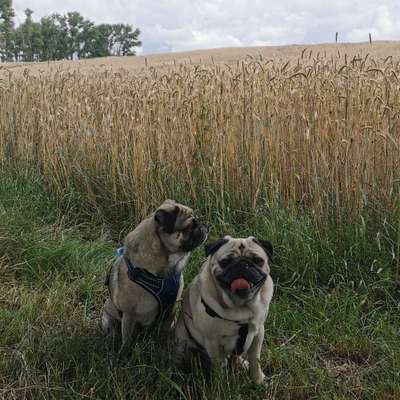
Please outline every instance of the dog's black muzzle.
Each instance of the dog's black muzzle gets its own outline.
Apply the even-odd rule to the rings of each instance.
[[[208,227],[205,225],[201,223],[196,219],[195,220],[194,218],[191,232],[188,238],[183,242],[181,246],[182,250],[187,251],[191,251],[202,244],[207,239],[208,231]]]
[[[257,264],[247,257],[239,257],[232,260],[228,265],[224,266],[223,270],[215,276],[216,278],[223,289],[227,291],[231,294],[236,295],[242,298],[250,297],[256,293],[264,283],[268,276]],[[239,282],[236,288],[235,281]]]

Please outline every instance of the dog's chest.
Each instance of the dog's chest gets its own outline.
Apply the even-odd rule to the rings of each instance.
[[[179,272],[183,270],[183,269],[186,265],[187,264],[190,257],[191,253],[187,253],[182,255],[182,253],[175,253],[177,254],[173,254],[169,255],[168,260],[168,267],[174,267],[175,271]]]
[[[135,309],[138,321],[139,324],[143,326],[147,326],[153,323],[158,315],[159,311],[159,306],[157,302],[150,293],[146,293],[146,302],[142,302],[138,304]]]
[[[124,310],[130,310],[135,316],[135,321],[142,326],[148,326],[154,322],[159,312],[159,305],[153,295],[140,286],[130,282],[125,282],[125,288],[124,292],[125,296],[117,296],[117,303],[119,307]]]
[[[200,331],[202,331],[205,337],[207,337],[218,344],[218,346],[226,356],[233,354],[237,354],[239,355],[247,352],[257,332],[257,326],[251,321],[247,322],[237,322],[225,320],[218,318],[212,318],[207,315],[202,321],[196,321]]]
[[[229,355],[233,353],[240,354],[247,353],[248,350],[255,336],[256,330],[253,324],[249,324],[245,323],[241,324],[230,322],[224,322],[225,326],[221,329],[219,339],[219,343],[223,350],[226,355]]]

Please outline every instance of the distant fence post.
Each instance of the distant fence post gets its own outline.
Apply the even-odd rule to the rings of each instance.
[[[372,46],[372,36],[370,32],[369,35],[369,42]]]
[[[338,43],[338,32],[336,32],[335,37],[335,42]]]

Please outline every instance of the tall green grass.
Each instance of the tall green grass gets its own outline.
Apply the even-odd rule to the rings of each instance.
[[[246,372],[234,367],[226,371],[216,371],[208,381],[200,368],[185,375],[174,367],[171,360],[172,350],[163,337],[151,332],[139,332],[129,355],[121,359],[117,357],[117,347],[104,338],[99,326],[101,307],[107,293],[102,281],[113,259],[114,249],[120,239],[118,226],[107,225],[91,217],[85,220],[76,208],[61,209],[59,201],[48,192],[45,179],[38,171],[21,167],[7,167],[2,165],[0,178],[0,399],[77,399],[81,398],[154,399],[343,399],[394,399],[400,397],[399,282],[396,277],[396,227],[389,219],[382,225],[360,218],[356,223],[345,226],[330,225],[323,228],[307,213],[275,206],[241,219],[243,223],[217,222],[213,224],[212,237],[224,233],[243,236],[250,234],[271,240],[275,246],[276,256],[271,272],[276,285],[276,291],[266,326],[266,336],[262,358],[262,365],[267,376],[266,385],[258,387],[251,384]],[[202,250],[197,249],[185,274],[186,282],[190,281],[204,258]],[[129,230],[130,221],[126,221],[123,231]]]

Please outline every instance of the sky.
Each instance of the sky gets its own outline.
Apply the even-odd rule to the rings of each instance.
[[[33,19],[38,20],[43,16],[56,12],[76,11],[97,23],[127,23],[140,28],[143,45],[138,54],[148,54],[225,47],[323,43],[334,41],[335,32],[339,32],[339,41],[344,42],[367,41],[369,31],[374,40],[400,40],[400,0],[286,0],[270,1],[252,0],[87,0],[13,0],[13,6],[17,14],[16,23],[24,21],[24,9],[29,8],[34,11]]]

